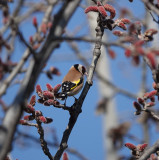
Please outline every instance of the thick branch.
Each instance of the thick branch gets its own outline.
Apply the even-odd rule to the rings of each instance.
[[[47,39],[39,54],[38,55],[38,60],[32,59],[25,77],[23,83],[22,83],[17,95],[14,100],[14,101],[7,112],[3,121],[2,125],[0,129],[0,159],[3,160],[10,149],[12,140],[13,140],[14,133],[16,129],[17,124],[21,116],[22,112],[22,107],[32,92],[34,88],[35,83],[43,67],[46,63],[52,52],[59,44],[59,42],[55,42],[51,41],[51,38],[55,36],[61,36],[63,33],[63,29],[67,24],[73,13],[79,4],[81,0],[71,1],[68,0],[63,3],[63,5],[59,11],[54,19],[53,25],[51,29]]]

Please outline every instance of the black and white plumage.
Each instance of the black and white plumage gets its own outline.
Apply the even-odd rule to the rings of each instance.
[[[80,64],[76,64],[74,65],[73,65],[63,79],[62,84],[62,91],[60,95],[61,97],[61,99],[66,99],[68,95],[69,96],[73,96],[80,92],[83,86],[84,79],[84,75],[88,75],[87,74],[86,70],[84,66]]]

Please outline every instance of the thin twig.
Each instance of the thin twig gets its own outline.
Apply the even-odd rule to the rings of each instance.
[[[50,152],[48,146],[47,148],[47,143],[44,138],[44,131],[42,125],[43,124],[39,121],[38,117],[35,116],[35,119],[37,123],[37,129],[40,136],[40,140],[42,149],[45,155],[48,156],[49,159],[52,160],[53,160],[53,158]]]

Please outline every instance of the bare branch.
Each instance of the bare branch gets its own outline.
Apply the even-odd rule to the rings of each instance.
[[[2,125],[0,129],[0,159],[4,159],[10,148],[14,133],[16,129],[17,124],[21,116],[22,112],[22,106],[24,106],[26,101],[34,89],[34,86],[37,79],[44,65],[50,56],[53,50],[58,47],[59,43],[60,42],[57,42],[51,41],[52,37],[57,36],[61,36],[63,33],[63,29],[67,24],[73,13],[77,7],[80,2],[80,0],[72,1],[68,1],[70,0],[64,2],[61,8],[57,14],[54,19],[54,24],[51,29],[47,39],[46,40],[39,54],[38,55],[38,62],[33,59],[32,59],[25,77],[23,82],[22,83],[17,95],[14,100],[14,101],[7,112],[3,121]]]

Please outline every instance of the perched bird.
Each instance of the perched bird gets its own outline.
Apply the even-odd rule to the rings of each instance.
[[[84,75],[88,75],[87,74],[85,67],[80,64],[77,64],[73,65],[63,79],[62,84],[62,88],[61,97],[62,99],[66,99],[68,95],[69,96],[73,96],[80,92],[81,88],[82,90],[84,79]]]

